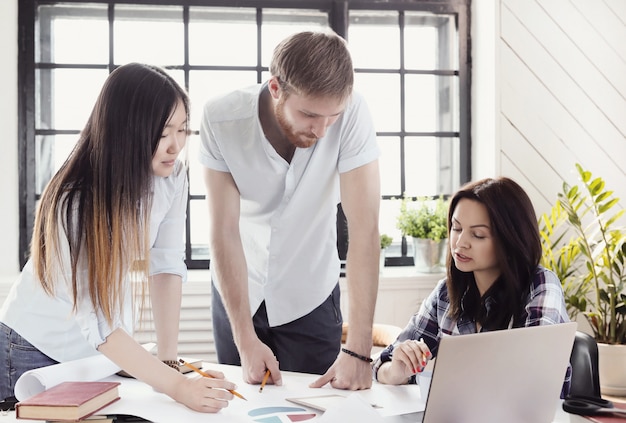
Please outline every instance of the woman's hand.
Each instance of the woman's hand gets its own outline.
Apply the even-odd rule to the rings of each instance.
[[[411,340],[407,340],[395,346],[391,361],[383,364],[378,371],[378,381],[382,383],[398,385],[407,383],[410,377],[415,374],[423,371],[428,361],[432,356],[428,347],[423,341]]]
[[[188,377],[165,364],[142,347],[127,333],[122,328],[117,328],[107,337],[105,342],[98,346],[98,350],[123,369],[137,379],[146,383],[158,392],[162,392],[190,408],[199,412],[216,413],[228,405],[228,401],[232,400],[234,396],[229,390],[237,389],[235,384],[224,379],[224,373],[213,371],[205,371],[211,377]]]
[[[215,413],[228,406],[229,402],[235,396],[228,390],[234,390],[237,388],[235,384],[224,379],[224,375],[221,372],[209,371],[204,372],[212,376],[212,378],[202,377],[202,376],[186,378],[181,380],[173,396],[175,400],[198,412],[211,413]]]

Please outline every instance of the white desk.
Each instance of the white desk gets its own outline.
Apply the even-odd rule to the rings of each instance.
[[[375,383],[370,390],[352,392],[332,389],[328,386],[320,389],[310,389],[307,385],[319,376],[287,372],[283,372],[284,385],[279,387],[267,384],[262,394],[258,392],[258,385],[249,385],[242,382],[242,376],[240,367],[209,364],[205,364],[205,368],[218,369],[224,372],[227,378],[238,383],[238,391],[249,400],[245,401],[236,398],[231,401],[229,407],[216,414],[197,413],[180,404],[176,403],[164,394],[157,393],[148,386],[135,380],[113,376],[106,379],[121,381],[120,400],[100,411],[99,414],[126,414],[137,415],[158,422],[168,422],[179,421],[188,423],[199,422],[207,423],[214,422],[239,422],[254,423],[256,418],[249,413],[268,407],[287,407],[302,408],[297,413],[318,415],[311,421],[320,419],[322,414],[311,409],[306,409],[284,400],[291,397],[302,397],[337,393],[345,395],[358,395],[360,399],[383,406],[378,411],[386,423],[391,422],[415,422],[421,413],[410,413],[421,400],[418,385],[391,386]],[[565,413],[559,404],[553,423],[588,423],[585,418]],[[14,411],[0,416],[0,422],[25,422],[28,420],[16,420]]]

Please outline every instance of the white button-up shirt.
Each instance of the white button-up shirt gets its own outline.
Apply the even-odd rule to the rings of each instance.
[[[275,326],[287,323],[307,314],[318,306],[329,296],[339,279],[340,267],[336,243],[336,205],[340,201],[339,175],[376,160],[379,155],[375,132],[367,107],[361,96],[354,93],[345,110],[335,123],[328,128],[326,135],[309,148],[297,148],[290,163],[283,159],[264,136],[259,119],[258,103],[261,85],[230,93],[207,103],[204,109],[201,131],[200,161],[206,167],[231,174],[240,193],[240,231],[247,264],[251,313],[255,313],[262,301],[266,302],[269,325]],[[213,271],[211,275],[219,291],[221,282]]]
[[[134,319],[131,283],[127,283],[123,309],[114,317],[113,325],[109,325],[99,311],[94,310],[85,288],[87,284],[85,269],[78,274],[79,296],[76,313],[73,312],[73,300],[69,285],[61,282],[55,286],[56,297],[47,295],[34,275],[32,261],[28,260],[19,278],[12,287],[0,311],[0,320],[13,329],[43,353],[57,361],[62,362],[73,360],[97,354],[97,348],[111,332],[120,327],[132,335]],[[154,176],[154,196],[150,222],[150,275],[165,273],[177,274],[186,280],[187,270],[184,261],[184,232],[188,192],[185,167],[179,161],[171,176],[165,178]],[[70,268],[68,243],[62,249],[64,269]],[[71,280],[71,275],[66,275],[67,280]],[[65,236],[61,235],[60,239],[65,240]]]

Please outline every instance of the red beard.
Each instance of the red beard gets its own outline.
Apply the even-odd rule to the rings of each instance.
[[[296,132],[286,119],[284,112],[284,101],[282,98],[275,107],[275,116],[281,130],[289,142],[293,145],[300,148],[309,148],[317,142],[318,138],[312,133]]]

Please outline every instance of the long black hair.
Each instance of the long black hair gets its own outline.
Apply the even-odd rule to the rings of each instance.
[[[151,209],[153,176],[152,159],[157,149],[165,126],[180,101],[189,115],[189,102],[187,94],[172,77],[159,67],[131,62],[114,70],[107,78],[86,124],[72,152],[44,190],[37,212],[31,249],[35,273],[46,291],[53,296],[55,284],[61,282],[71,283],[75,306],[79,291],[77,276],[80,272],[87,272],[88,286],[86,292],[95,308],[100,310],[109,322],[121,303],[124,280],[131,267],[146,278],[148,274],[148,240],[149,214]],[[61,260],[64,243],[59,240],[64,235],[69,245],[70,269]],[[58,280],[70,271],[71,281]]]
[[[533,204],[523,188],[511,179],[504,177],[488,178],[466,184],[451,198],[448,216],[448,235],[450,234],[452,217],[457,205],[461,199],[471,199],[484,205],[488,213],[495,250],[501,273],[499,278],[481,298],[472,272],[462,272],[456,267],[450,251],[447,256],[447,288],[453,316],[458,318],[462,311],[488,329],[503,329],[507,327],[512,318],[515,326],[528,294],[532,277],[538,266],[542,252],[538,224]],[[484,302],[489,296],[495,301],[488,314]]]

